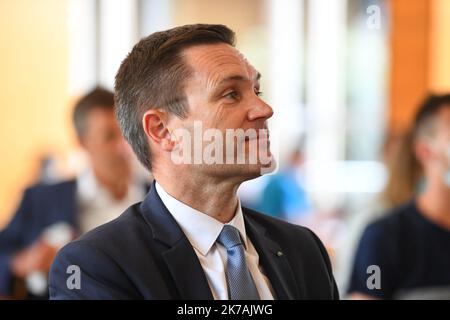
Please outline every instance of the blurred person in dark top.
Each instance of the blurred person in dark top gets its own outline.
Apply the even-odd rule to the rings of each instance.
[[[132,154],[121,133],[114,112],[114,94],[104,88],[96,88],[79,100],[74,108],[73,121],[80,145],[88,155],[90,167],[74,179],[52,184],[39,183],[26,190],[18,209],[8,226],[0,232],[0,298],[48,298],[47,277],[49,269],[57,250],[76,236],[115,218],[130,205],[141,200],[146,192],[145,182],[133,178]]]
[[[364,232],[357,251],[348,290],[350,298],[363,299],[369,298],[392,299],[405,299],[450,298],[450,102],[450,94],[444,95],[431,95],[424,101],[417,113],[412,132],[412,149],[418,162],[422,168],[425,179],[421,192],[411,200],[397,207],[384,217],[370,224]]]
[[[336,277],[341,285],[341,291],[345,291],[349,282],[354,256],[361,237],[367,226],[372,222],[388,215],[392,209],[401,205],[413,198],[423,187],[423,171],[415,156],[412,146],[413,136],[412,130],[409,129],[399,133],[388,133],[382,147],[382,159],[387,171],[387,180],[382,192],[373,197],[369,196],[370,197],[363,207],[347,217],[345,222],[346,228],[340,245],[336,250]]]

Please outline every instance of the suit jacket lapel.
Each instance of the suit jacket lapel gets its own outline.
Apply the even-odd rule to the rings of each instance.
[[[289,299],[299,299],[299,293],[292,270],[287,259],[278,243],[269,238],[266,234],[266,229],[246,214],[245,208],[243,208],[244,218],[247,232],[259,256],[260,262],[276,293],[276,298],[284,300]]]
[[[165,206],[156,191],[155,186],[153,182],[151,189],[141,205],[141,211],[145,220],[152,230],[153,238],[165,244],[168,248],[162,252],[163,258],[173,278],[180,295],[180,299],[213,299],[207,280],[197,256],[193,248],[177,223]]]
[[[170,249],[162,253],[167,266],[169,269],[177,287],[180,293],[181,299],[214,299],[211,292],[201,265],[192,247],[186,237],[183,237],[179,242]]]

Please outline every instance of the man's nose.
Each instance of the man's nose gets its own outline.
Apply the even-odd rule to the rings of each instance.
[[[248,117],[249,121],[253,121],[258,119],[262,119],[266,120],[272,117],[273,113],[274,113],[272,107],[260,99],[254,103],[254,104],[248,113]]]

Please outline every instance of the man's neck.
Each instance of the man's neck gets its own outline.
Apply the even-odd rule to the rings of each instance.
[[[216,181],[207,177],[188,177],[176,176],[172,174],[160,173],[155,171],[154,174],[155,179],[167,193],[178,200],[195,209],[206,214],[223,223],[231,221],[235,214],[238,203],[237,192],[239,184],[234,182],[226,181]]]
[[[128,177],[118,177],[105,174],[100,170],[95,170],[94,167],[93,172],[95,177],[98,183],[100,184],[110,192],[114,199],[119,201],[123,199],[127,196],[129,184]]]
[[[426,190],[422,194],[418,196],[418,205],[420,210],[428,219],[432,221],[436,224],[442,227],[450,230],[450,188],[442,183],[430,183]]]

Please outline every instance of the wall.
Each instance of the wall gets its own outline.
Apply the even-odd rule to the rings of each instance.
[[[390,74],[390,94],[389,117],[389,127],[392,132],[398,132],[408,128],[413,119],[419,104],[428,92],[450,92],[450,40],[450,0],[417,0],[413,1],[393,0],[389,2],[391,10],[390,63],[391,67]]]
[[[450,29],[450,1],[446,0],[433,0],[433,5],[431,13],[432,14],[430,36],[430,44],[431,48],[430,55],[430,86],[432,90],[437,92],[450,91]]]
[[[0,0],[0,162],[0,229],[8,221],[21,195],[21,190],[28,184],[32,182],[37,168],[37,159],[41,153],[52,150],[62,154],[70,148],[72,137],[69,121],[69,108],[67,92],[67,1],[63,0]]]

